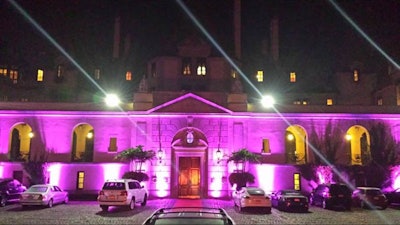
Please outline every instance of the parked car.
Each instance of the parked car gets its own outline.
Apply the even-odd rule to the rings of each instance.
[[[233,197],[234,205],[238,207],[239,211],[243,211],[246,208],[260,208],[264,209],[266,213],[270,213],[271,211],[271,206],[272,208],[270,197],[266,194],[264,190],[258,187],[242,187],[239,191],[235,191],[233,195]]]
[[[18,202],[21,194],[23,192],[26,190],[26,187],[19,182],[18,180],[11,178],[0,178],[0,207],[4,207],[7,203],[12,202]]]
[[[392,191],[386,192],[384,193],[388,200],[388,203],[391,204],[400,204],[400,188],[398,188]]]
[[[103,211],[107,211],[110,206],[126,206],[130,209],[133,210],[138,202],[143,206],[145,206],[147,202],[148,196],[148,190],[142,185],[141,185],[139,181],[131,179],[120,179],[118,180],[107,180],[104,184],[101,191],[100,191],[97,199],[100,206]]]
[[[26,191],[21,194],[20,199],[20,203],[23,207],[32,206],[46,206],[50,208],[54,205],[64,203],[64,204],[68,203],[69,199],[68,192],[64,191],[59,187],[55,185],[47,184],[36,184],[38,185],[33,185],[26,190]]]
[[[272,207],[277,208],[277,209],[282,211],[291,210],[297,210],[305,212],[307,212],[309,208],[309,204],[308,197],[302,194],[300,191],[287,189],[288,190],[280,190],[271,194],[271,201]]]
[[[381,209],[386,209],[388,205],[388,201],[385,195],[381,192],[380,188],[372,187],[357,187],[353,192],[352,197],[353,201],[353,205],[358,207],[365,208],[369,208],[378,207]]]
[[[226,225],[235,225],[234,221],[227,213],[224,209],[220,208],[193,207],[174,207],[172,208],[162,208],[157,210],[149,217],[143,222],[143,225],[169,224],[196,224],[219,225],[223,224]]]
[[[340,207],[350,211],[352,203],[352,192],[350,188],[346,184],[338,183],[331,183],[329,184],[321,184],[316,187],[311,193],[310,200],[311,205],[315,205],[320,206],[325,209],[330,209],[336,207]]]

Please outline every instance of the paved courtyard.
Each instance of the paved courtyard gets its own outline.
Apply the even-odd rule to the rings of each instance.
[[[96,201],[72,201],[66,205],[57,205],[52,208],[31,208],[23,211],[19,204],[11,204],[0,209],[0,224],[84,224],[129,224],[133,225],[140,224],[157,209],[162,207],[183,206],[194,206],[221,207],[225,209],[238,225],[245,224],[355,224],[400,224],[400,207],[391,207],[385,210],[367,210],[358,208],[354,208],[350,211],[341,211],[327,210],[317,207],[311,207],[308,213],[295,213],[283,212],[273,209],[270,215],[255,211],[243,212],[239,212],[233,206],[233,202],[229,200],[217,200],[213,199],[193,200],[161,199],[156,200],[149,200],[147,205],[144,208],[139,205],[134,210],[130,211],[123,208],[111,208],[109,212],[102,212]]]

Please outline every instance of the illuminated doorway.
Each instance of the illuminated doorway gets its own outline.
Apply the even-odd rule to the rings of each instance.
[[[76,162],[92,162],[93,160],[94,144],[94,131],[92,126],[88,124],[80,124],[74,129],[73,133],[72,148],[71,161]]]
[[[292,164],[303,164],[307,163],[307,136],[305,130],[305,129],[298,125],[292,125],[286,129],[285,138],[285,144],[286,162]]]
[[[16,125],[11,129],[11,133],[9,141],[9,157],[10,161],[25,161],[29,160],[30,151],[31,147],[31,139],[33,138],[33,134],[31,126],[25,123],[21,123],[21,124]]]
[[[346,134],[347,145],[348,147],[347,148],[349,152],[350,158],[350,165],[364,165],[369,163],[371,159],[370,144],[370,136],[366,128],[363,127],[359,125],[356,125],[349,128]]]
[[[180,157],[179,160],[179,172],[178,185],[179,183],[178,190],[178,197],[193,198],[199,198],[200,196],[200,157]]]

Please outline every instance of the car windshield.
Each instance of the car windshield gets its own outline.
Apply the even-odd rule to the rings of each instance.
[[[121,182],[106,182],[103,187],[103,190],[125,190],[125,183]]]
[[[156,220],[154,224],[157,225],[162,225],[181,224],[191,224],[218,225],[223,225],[225,224],[224,219],[206,218],[160,218]]]
[[[27,190],[30,192],[46,192],[48,188],[49,187],[38,186],[35,186],[31,187]]]
[[[370,190],[366,190],[366,194],[369,195],[375,195],[373,196],[377,195],[380,195],[381,193],[381,191],[376,189],[372,189]]]
[[[331,188],[331,193],[335,195],[338,194],[350,194],[351,192],[349,188],[347,186],[343,185],[332,185]]]
[[[250,188],[248,189],[247,190],[248,194],[252,195],[256,195],[263,196],[265,195],[265,192],[261,189]]]

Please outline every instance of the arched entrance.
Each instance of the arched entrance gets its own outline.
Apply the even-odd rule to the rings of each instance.
[[[172,149],[171,188],[171,197],[180,198],[200,198],[207,195],[208,189],[207,183],[208,175],[207,171],[208,165],[208,143],[205,136],[199,129],[191,127],[187,127],[178,131],[174,137],[171,145]]]
[[[370,162],[371,158],[370,145],[370,137],[369,133],[365,127],[359,125],[355,125],[351,127],[347,131],[346,135],[346,139],[348,142],[348,149],[350,157],[350,165],[364,165]]]
[[[33,134],[31,126],[25,123],[21,123],[16,125],[11,129],[11,133],[9,143],[9,157],[10,161],[25,161],[29,160],[30,151],[31,147],[31,140],[33,136]]]
[[[92,126],[88,124],[80,124],[74,129],[73,133],[72,148],[71,161],[76,162],[92,162],[93,160],[94,144],[94,131]]]
[[[304,128],[298,125],[292,125],[286,129],[285,140],[286,155],[286,159],[287,163],[296,164],[303,164],[307,163],[307,156],[308,158],[307,149],[307,135]]]

